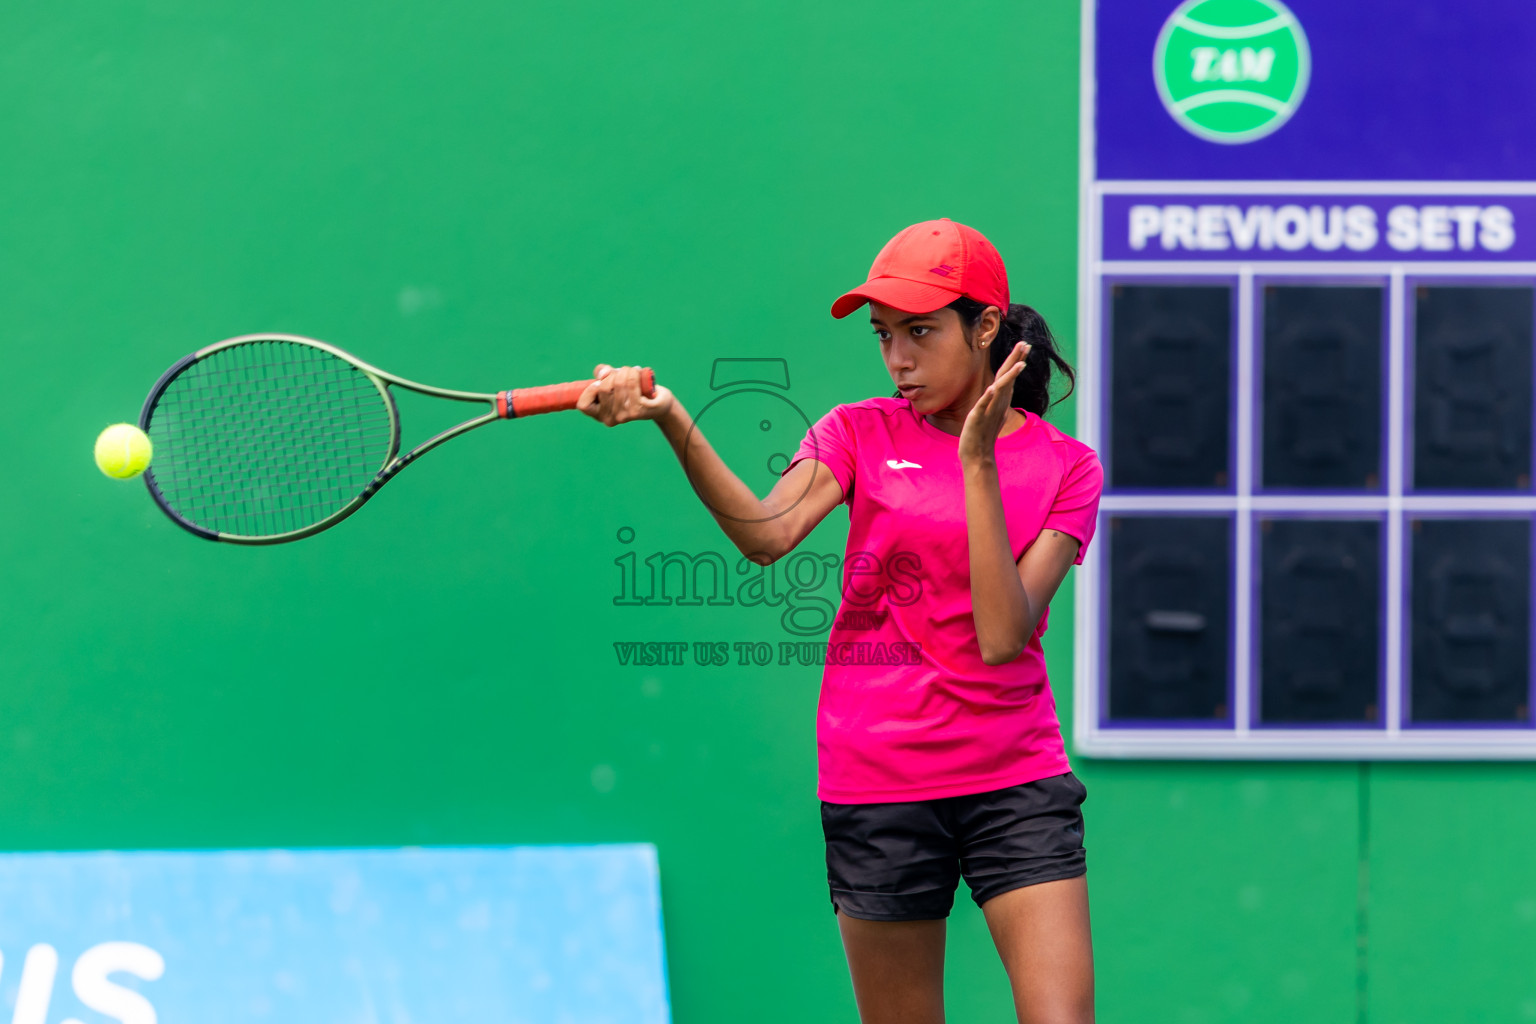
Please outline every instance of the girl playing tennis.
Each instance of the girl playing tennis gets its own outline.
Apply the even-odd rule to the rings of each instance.
[[[1010,302],[1005,267],[994,247],[976,230],[945,219],[909,226],[880,250],[865,284],[836,299],[831,315],[842,319],[865,304],[897,396],[837,405],[814,425],[775,487],[761,500],[716,456],[676,397],[660,386],[649,400],[639,393],[639,368],[599,366],[578,407],[607,425],[655,419],[724,532],[749,560],[766,565],[789,554],[837,504],[849,505],[850,529],[844,565],[843,606],[865,614],[839,617],[832,629],[818,712],[819,784],[830,891],[863,1024],[941,1023],[945,923],[961,876],[982,909],[1011,983],[1018,1019],[1026,1024],[1082,1024],[1093,1019],[1092,963],[1081,810],[1087,792],[1069,769],[1041,647],[1049,602],[1092,538],[1102,481],[1095,452],[1044,422],[1053,368],[1072,378],[1039,314]],[[853,648],[902,652],[896,657],[836,657]]]

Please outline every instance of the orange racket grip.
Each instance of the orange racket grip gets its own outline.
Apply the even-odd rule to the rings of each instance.
[[[502,418],[517,418],[540,414],[574,409],[581,394],[594,380],[589,379],[580,381],[509,390],[498,393],[496,397],[497,414]],[[653,397],[655,393],[654,371],[647,366],[641,370],[641,390],[645,397]]]

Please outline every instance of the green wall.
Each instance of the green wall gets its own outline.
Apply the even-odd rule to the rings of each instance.
[[[680,1022],[853,1021],[853,1004],[826,894],[814,785],[816,666],[620,666],[616,641],[790,641],[777,607],[616,605],[628,554],[731,552],[650,424],[605,430],[576,413],[487,428],[424,459],[339,530],[271,551],[205,544],[171,527],[142,491],[97,475],[88,448],[104,424],[132,419],[158,371],[185,352],[234,333],[284,331],[320,337],[414,379],[477,390],[587,376],[596,361],[650,364],[696,414],[709,402],[716,356],[786,359],[793,402],[809,417],[889,388],[867,329],[825,313],[893,231],[914,220],[945,215],[983,228],[1008,256],[1015,295],[1040,307],[1069,345],[1075,331],[1077,12],[1075,3],[768,2],[640,4],[379,3],[65,2],[0,11],[1,428],[13,442],[0,519],[0,849],[58,849],[652,841],[660,847],[674,1017]],[[1533,773],[1527,765],[1395,766],[1077,762],[1086,781],[1101,1019],[1140,1022],[1354,1021],[1363,994],[1372,1022],[1536,1020]],[[955,1021],[1009,1020],[1007,988],[978,914],[962,895],[951,929],[950,1010]],[[1071,605],[1062,595],[1047,644],[1064,711],[1069,705]],[[724,446],[749,451],[756,419],[730,421],[723,403],[702,424]],[[458,411],[405,400],[407,434],[423,436]],[[847,533],[839,509],[802,550],[837,556]]]

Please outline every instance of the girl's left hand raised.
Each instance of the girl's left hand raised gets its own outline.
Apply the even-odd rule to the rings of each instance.
[[[959,443],[959,455],[962,463],[982,461],[989,462],[995,458],[995,443],[1009,414],[1013,383],[1022,370],[1031,346],[1020,341],[1005,359],[998,371],[994,381],[982,394],[969,412],[963,425]]]

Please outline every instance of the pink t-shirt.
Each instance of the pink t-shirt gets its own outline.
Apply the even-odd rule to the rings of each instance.
[[[988,666],[981,657],[973,616],[963,478],[958,455],[959,440],[915,414],[906,398],[875,398],[835,407],[811,428],[790,466],[808,457],[826,466],[842,487],[850,518],[841,607],[830,634],[818,715],[819,798],[832,804],[914,801],[985,792],[1061,774],[1069,769],[1040,642],[1048,615],[1044,615],[1021,655],[1006,665]],[[995,450],[1007,532],[1015,562],[1045,528],[1056,529],[1081,541],[1078,563],[1094,532],[1103,472],[1095,451],[1022,409],[1027,423],[997,440]]]

